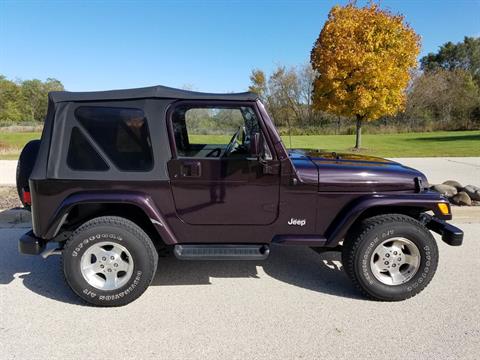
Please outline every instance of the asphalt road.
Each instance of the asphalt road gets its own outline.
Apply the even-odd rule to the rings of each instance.
[[[339,257],[333,253],[317,254],[307,248],[274,247],[270,258],[264,262],[181,262],[170,256],[160,260],[158,272],[153,284],[141,298],[126,307],[109,309],[86,306],[74,296],[62,279],[59,256],[47,258],[20,256],[17,252],[17,239],[26,229],[0,229],[0,359],[280,359],[478,359],[480,352],[480,245],[479,241],[480,223],[460,224],[466,232],[465,246],[454,248],[440,243],[440,264],[434,279],[424,292],[412,299],[397,303],[369,302],[358,295],[341,269]]]

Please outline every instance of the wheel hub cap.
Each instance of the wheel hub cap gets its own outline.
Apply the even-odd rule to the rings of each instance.
[[[107,291],[118,289],[126,284],[130,279],[133,273],[134,264],[133,259],[129,251],[123,246],[116,243],[107,241],[98,243],[91,246],[82,256],[80,264],[82,276],[88,284],[98,289]]]
[[[411,240],[401,237],[395,237],[383,241],[377,246],[372,254],[370,264],[372,272],[376,279],[384,284],[391,285],[399,285],[409,281],[415,275],[419,268],[421,258],[419,249]]]

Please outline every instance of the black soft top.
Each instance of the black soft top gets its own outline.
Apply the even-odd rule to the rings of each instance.
[[[142,88],[91,92],[79,92],[55,91],[49,93],[50,100],[56,103],[62,102],[79,101],[112,100],[123,100],[149,98],[155,98],[201,100],[216,100],[253,101],[258,99],[258,95],[252,92],[234,93],[222,93],[222,94],[198,92],[179,89],[162,86],[153,86]]]

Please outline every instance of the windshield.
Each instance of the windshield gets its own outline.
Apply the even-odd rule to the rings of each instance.
[[[268,117],[274,126],[270,127],[271,130],[275,132],[276,138],[278,138],[284,149],[287,149],[277,129],[273,120],[266,110],[265,107],[261,101],[257,101],[259,107],[264,116]]]

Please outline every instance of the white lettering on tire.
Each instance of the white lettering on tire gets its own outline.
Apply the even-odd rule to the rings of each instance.
[[[85,247],[92,241],[103,238],[108,238],[120,241],[124,240],[123,239],[122,237],[115,234],[110,233],[106,234],[107,233],[103,233],[99,234],[93,235],[88,238],[85,239],[78,244],[76,248],[72,251],[72,255],[73,257],[77,257],[80,251]]]

